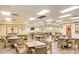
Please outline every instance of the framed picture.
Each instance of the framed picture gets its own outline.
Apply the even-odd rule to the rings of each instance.
[[[14,29],[13,33],[18,33],[19,31],[19,27],[17,26],[13,26]]]
[[[75,32],[78,33],[79,33],[79,24],[75,24]]]
[[[7,33],[10,34],[12,33],[12,29],[13,29],[11,25],[7,26]]]
[[[7,29],[7,34],[14,34],[19,32],[19,30],[18,26],[16,26],[8,25],[6,31]]]
[[[72,28],[71,30],[72,25],[66,25],[66,34],[68,38],[71,38],[72,32]]]

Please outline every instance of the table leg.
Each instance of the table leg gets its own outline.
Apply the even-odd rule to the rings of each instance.
[[[6,48],[6,43],[4,43],[4,48]]]
[[[19,55],[19,51],[17,46],[15,49],[17,54],[18,53]]]

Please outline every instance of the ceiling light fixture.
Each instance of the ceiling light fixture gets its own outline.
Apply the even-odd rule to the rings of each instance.
[[[57,20],[59,21],[55,21],[58,22],[62,22],[62,20]]]
[[[67,15],[59,16],[59,18],[63,18],[71,16],[73,14],[65,14]]]
[[[79,6],[72,6],[72,7],[65,9],[59,12],[61,13],[65,13],[71,11],[72,11],[79,8]]]
[[[11,21],[11,18],[5,18],[6,21]]]
[[[40,25],[44,25],[44,22],[39,22]]]
[[[32,20],[30,21],[37,19],[33,17],[29,18],[29,20]]]
[[[38,22],[41,24],[43,24],[43,22]]]
[[[2,15],[11,16],[11,13],[6,11],[1,11],[1,13]]]
[[[53,21],[53,19],[49,19],[45,21],[49,22],[47,21]]]
[[[49,23],[49,25],[53,23],[51,22],[47,22],[48,25]]]
[[[47,9],[43,10],[36,14],[39,15],[41,15],[39,16],[44,15],[50,12],[50,10],[45,10]]]
[[[72,19],[79,19],[79,17],[72,17],[74,18],[69,18]]]

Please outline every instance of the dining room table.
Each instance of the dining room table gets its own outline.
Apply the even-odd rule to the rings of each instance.
[[[38,41],[27,41],[26,44],[28,47],[34,47],[46,45],[45,43]]]
[[[20,39],[22,37],[15,36],[11,36],[13,37],[8,37],[8,39],[12,39],[12,40],[16,39]]]
[[[10,47],[13,48],[14,48],[14,44],[17,43],[18,40],[22,38],[21,37],[15,36],[10,36],[12,37],[8,37],[7,39],[10,43]]]
[[[37,48],[40,47],[41,48],[46,47],[48,46],[44,43],[40,41],[35,41],[31,40],[33,41],[27,41],[25,42],[26,46],[26,48],[28,48],[29,53],[32,53],[32,50]],[[40,52],[41,52],[41,51],[40,50]]]

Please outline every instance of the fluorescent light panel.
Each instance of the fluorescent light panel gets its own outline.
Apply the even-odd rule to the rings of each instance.
[[[43,22],[38,22],[41,24],[43,24]]]
[[[11,21],[11,18],[5,18],[6,21]]]
[[[55,21],[58,22],[62,22],[62,20],[57,20],[59,21]]]
[[[30,18],[28,19],[30,20],[35,20],[37,18],[32,17]]]
[[[50,10],[43,10],[38,13],[36,14],[39,15],[44,15],[50,12]]]
[[[61,13],[65,13],[71,11],[72,11],[79,8],[79,6],[72,6],[72,7],[65,9],[59,12]]]
[[[5,11],[1,11],[1,14],[4,15],[10,16],[12,14],[9,12]]]
[[[52,24],[52,22],[47,22],[47,24]]]
[[[47,19],[49,20],[45,20],[48,21],[53,21],[53,19]]]
[[[44,22],[39,22],[39,24],[44,25]]]
[[[79,17],[72,17],[74,18],[69,18],[72,19],[79,19]]]
[[[65,14],[67,15],[59,16],[59,18],[63,18],[71,16],[73,14]]]

